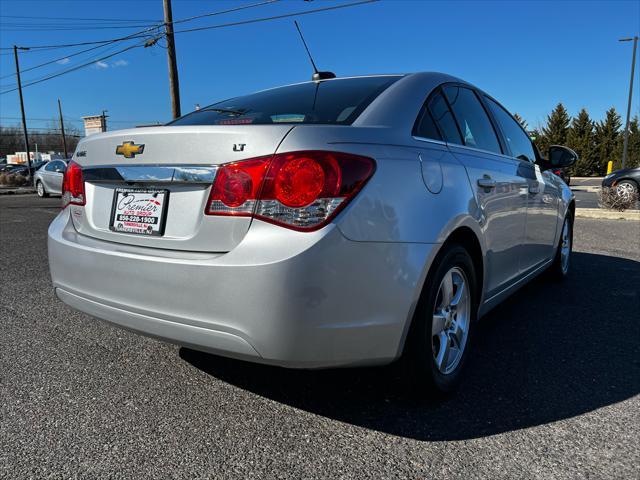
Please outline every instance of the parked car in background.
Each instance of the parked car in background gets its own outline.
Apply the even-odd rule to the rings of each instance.
[[[624,199],[629,199],[633,197],[637,198],[640,191],[640,167],[628,168],[613,172],[605,177],[602,182],[602,187],[615,189],[615,192]]]
[[[50,195],[62,195],[62,190],[63,176],[68,164],[62,160],[53,160],[37,170],[34,176],[34,182],[38,196],[42,197],[46,197]]]
[[[567,184],[547,170],[572,166],[578,155],[564,146],[550,146],[547,161],[539,156],[526,132],[507,110],[485,92],[457,78],[436,72],[317,80],[249,94],[204,107],[163,126],[109,132],[82,138],[63,179],[63,208],[48,230],[48,254],[55,295],[72,307],[126,328],[220,355],[287,367],[310,368],[382,364],[405,358],[414,385],[448,393],[459,383],[476,320],[548,268],[561,280],[569,273],[575,200]]]
[[[9,166],[4,172],[5,173],[20,175],[25,177],[32,176],[37,170],[41,168],[49,162],[41,160],[32,162],[30,170],[28,164],[17,164]]]
[[[0,173],[12,173],[13,170],[19,169],[23,165],[15,164],[4,164],[0,165]]]

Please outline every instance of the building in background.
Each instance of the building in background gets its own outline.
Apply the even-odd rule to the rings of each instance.
[[[62,153],[51,151],[45,153],[43,152],[30,152],[30,157],[32,162],[40,161],[44,161],[59,160],[64,159],[64,155]],[[6,164],[13,164],[17,165],[26,164],[27,162],[26,152],[16,152],[12,156],[11,154],[7,155],[6,160]]]
[[[26,152],[16,152],[12,155],[7,155],[6,162],[8,164],[23,164],[27,163],[27,157]],[[38,152],[34,152],[30,152],[30,157],[31,161],[37,161],[41,160],[41,154]]]
[[[106,120],[107,116],[104,111],[101,115],[93,116],[86,116],[82,117],[84,124],[85,136],[89,136],[98,133],[102,133],[107,131],[107,124]]]

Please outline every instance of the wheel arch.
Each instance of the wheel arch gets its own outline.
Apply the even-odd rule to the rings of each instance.
[[[637,189],[640,189],[640,181],[632,177],[623,177],[621,178],[620,178],[615,181],[615,185],[617,185],[621,183],[622,182],[629,182],[635,185]]]
[[[484,250],[478,234],[470,226],[464,225],[460,225],[450,232],[442,244],[441,243],[428,267],[428,269],[422,280],[414,307],[411,311],[399,349],[399,356],[404,356],[408,342],[407,341],[415,327],[415,312],[420,308],[420,303],[424,297],[423,293],[428,281],[435,270],[439,260],[450,245],[459,245],[466,249],[472,260],[476,275],[476,299],[477,303],[474,307],[479,310],[479,306],[482,305],[484,294],[485,267],[484,258]]]

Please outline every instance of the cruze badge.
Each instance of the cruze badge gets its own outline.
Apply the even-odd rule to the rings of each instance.
[[[136,145],[133,141],[129,141],[127,142],[123,142],[122,145],[118,145],[115,153],[118,155],[122,155],[126,158],[134,158],[136,154],[142,154],[144,150],[145,144],[140,144]]]

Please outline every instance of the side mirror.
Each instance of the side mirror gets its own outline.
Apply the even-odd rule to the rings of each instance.
[[[569,167],[575,164],[579,158],[576,152],[569,148],[564,146],[552,145],[549,149],[548,162],[549,168],[564,168]]]

